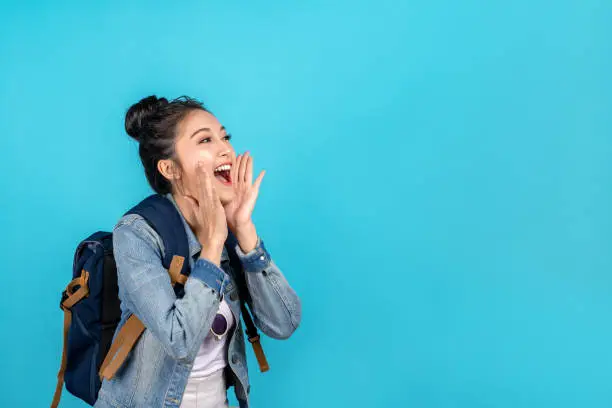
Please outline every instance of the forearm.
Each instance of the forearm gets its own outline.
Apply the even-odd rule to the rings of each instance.
[[[194,356],[204,338],[219,305],[221,296],[228,281],[227,276],[221,268],[206,260],[197,261],[185,286],[185,295],[180,299],[176,297],[167,272],[162,265],[159,253],[155,246],[154,232],[144,222],[134,221],[129,224],[124,224],[115,229],[113,233],[114,254],[117,265],[118,280],[121,299],[125,306],[140,319],[148,330],[162,343],[169,354],[177,360],[189,360]]]
[[[218,268],[209,262],[206,266],[203,261],[198,261],[195,266],[185,286],[185,292],[183,298],[176,298],[167,278],[157,279],[150,281],[143,285],[137,290],[126,295],[127,305],[160,342],[171,356],[177,360],[189,361],[193,358],[211,325],[220,303],[220,296],[227,282],[220,273],[212,272],[212,268]],[[123,278],[120,283],[124,282]]]
[[[264,333],[271,337],[278,338],[287,338],[295,331],[301,321],[301,302],[296,293],[289,284],[277,265],[273,262],[262,241],[258,239],[255,248],[248,253],[244,253],[239,245],[236,250],[244,270],[246,283],[251,299],[251,307],[256,323]]]

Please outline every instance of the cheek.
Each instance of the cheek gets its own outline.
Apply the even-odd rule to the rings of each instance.
[[[207,149],[198,149],[193,152],[193,156],[194,166],[199,162],[202,162],[206,167],[207,168],[212,167],[214,164],[214,158],[212,153]]]
[[[181,162],[184,171],[188,176],[190,178],[194,178],[196,173],[196,169],[199,163],[203,164],[205,169],[210,169],[213,165],[212,156],[207,152],[195,149],[183,155]]]
[[[212,166],[214,162],[214,157],[209,147],[205,144],[194,144],[194,141],[190,140],[182,140],[177,143],[176,150],[177,155],[185,171],[191,171],[196,168],[197,163],[201,162],[206,166]]]
[[[186,151],[182,159],[183,164],[188,170],[192,170],[196,168],[198,162],[202,162],[206,166],[212,166],[213,160],[211,153],[205,149],[192,148]]]
[[[196,169],[199,162],[201,162],[209,173],[214,164],[211,153],[202,150],[194,149],[189,152],[185,152],[182,157],[182,174],[184,186],[189,193],[195,197],[197,194],[198,182]]]
[[[190,170],[189,172],[185,171],[183,174],[183,180],[185,188],[187,193],[195,197],[197,196],[197,185],[198,185],[195,173],[194,172]]]

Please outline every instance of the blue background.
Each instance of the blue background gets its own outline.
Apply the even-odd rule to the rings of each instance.
[[[612,219],[612,3],[598,0],[552,1],[318,1],[306,2],[225,0],[214,2],[109,1],[89,6],[77,1],[2,2],[0,9],[1,260],[2,278],[0,351],[2,406],[43,407],[50,403],[61,351],[62,315],[58,307],[59,294],[70,278],[73,252],[78,241],[94,230],[111,228],[125,210],[150,193],[137,154],[137,145],[124,133],[123,120],[127,107],[148,94],[170,97],[186,94],[201,98],[231,131],[238,151],[252,150],[258,169],[267,168],[255,220],[273,255],[303,299],[303,324],[290,341],[263,340],[273,370],[261,375],[249,350],[254,407],[417,407],[422,408],[611,407]],[[63,407],[84,406],[64,391]]]

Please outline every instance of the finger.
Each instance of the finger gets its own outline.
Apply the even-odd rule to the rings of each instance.
[[[240,165],[239,169],[238,178],[241,182],[245,182],[245,176],[247,161],[248,163],[249,152],[247,151],[243,156]]]
[[[221,201],[218,197],[216,200],[216,207],[221,213],[225,218],[226,215],[225,208],[221,202]]]
[[[181,196],[184,196],[188,194],[187,190],[185,187],[184,183],[184,179],[181,177],[182,178],[175,179],[175,183],[174,183],[178,192]]]
[[[218,217],[222,217],[223,219],[227,220],[225,209],[219,197],[215,195],[213,203],[213,208],[216,212],[216,216]]]
[[[198,197],[201,202],[205,201],[209,201],[212,196],[212,181],[208,173],[205,169],[202,163],[198,162],[196,166],[196,171],[198,186]]]
[[[191,196],[187,195],[184,195],[184,197],[188,205],[190,211],[194,211],[197,210],[198,206],[198,204],[196,200]]]
[[[214,176],[214,175],[209,173],[203,166],[202,170],[205,176],[206,190],[207,198],[211,199],[213,204],[215,204],[220,201],[220,200],[213,182]]]
[[[256,179],[253,185],[253,187],[256,193],[258,194],[261,183],[266,173],[266,171],[264,170],[262,170]]]
[[[200,166],[199,162],[196,166],[195,170],[196,180],[196,199],[203,204],[204,192],[206,187],[205,182],[205,176],[202,171],[200,167]]]
[[[248,191],[246,199],[246,206],[252,210],[255,206],[255,204],[258,198],[260,186],[266,172],[263,170],[258,176],[253,185],[253,188]]]
[[[214,187],[211,182],[210,189],[210,198],[215,205],[218,203],[220,203],[220,197],[219,197],[215,187]]]
[[[238,180],[238,170],[242,159],[242,155],[238,155],[234,164],[231,169],[231,177],[232,183],[236,183]]]
[[[246,201],[249,203],[247,204],[250,208],[254,208],[257,198],[258,198],[260,186],[266,172],[263,170],[258,176],[253,185],[253,187],[248,193]]]
[[[186,209],[186,215],[185,213],[187,219],[192,219],[195,215],[199,213],[198,208],[198,204],[196,200],[192,196],[188,195],[184,195],[185,200],[187,204]]]
[[[246,167],[245,181],[249,187],[250,186],[251,186],[253,182],[253,160],[252,156],[248,156],[248,161]]]

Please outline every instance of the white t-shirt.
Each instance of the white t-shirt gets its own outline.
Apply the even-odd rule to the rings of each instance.
[[[227,321],[228,325],[228,332],[219,340],[210,330],[204,340],[199,349],[192,368],[189,378],[203,378],[227,366],[227,350],[229,338],[234,324],[234,319],[233,314],[226,301],[222,300],[219,307],[218,313],[223,314]]]

